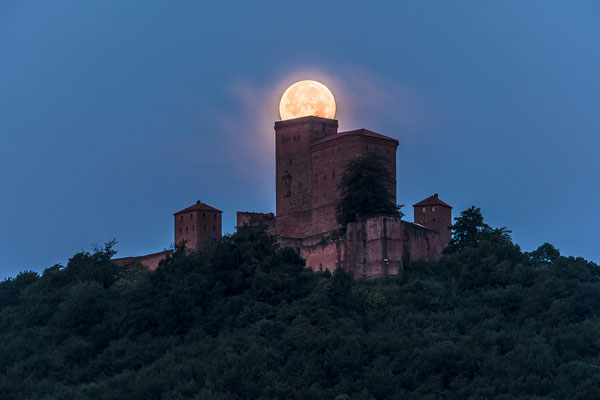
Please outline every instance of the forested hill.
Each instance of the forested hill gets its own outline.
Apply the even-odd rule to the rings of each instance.
[[[113,246],[74,255],[66,267],[54,266],[40,275],[26,272],[0,284],[0,396],[3,400],[46,399],[170,399],[552,399],[600,399],[600,269],[580,258],[563,257],[548,243],[531,253],[524,253],[511,240],[506,229],[493,229],[484,224],[477,209],[465,210],[455,226],[455,239],[441,262],[405,265],[405,276],[371,281],[353,281],[346,273],[314,273],[305,269],[303,261],[292,249],[276,249],[270,236],[260,229],[244,229],[190,256],[177,254],[154,272],[120,270],[110,262]]]

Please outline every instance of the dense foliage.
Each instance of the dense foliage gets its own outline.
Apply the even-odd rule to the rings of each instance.
[[[363,218],[380,214],[401,215],[400,208],[395,202],[389,188],[396,185],[393,178],[385,164],[385,159],[381,155],[372,152],[365,155],[353,158],[346,165],[338,187],[340,196],[336,203],[336,221],[343,226]]]
[[[277,250],[266,232],[248,227],[192,255],[176,254],[154,272],[118,270],[108,259],[114,254],[111,246],[74,255],[66,267],[54,266],[39,276],[28,271],[0,284],[0,395],[3,400],[24,399],[343,399],[600,399],[600,269],[580,258],[562,257],[552,245],[545,244],[533,253],[522,253],[506,233],[496,234],[475,220],[477,240],[467,235],[440,262],[406,265],[404,277],[358,282],[338,270],[335,274],[309,272],[297,254],[289,248]],[[455,226],[455,233],[471,224],[477,209],[464,213]]]

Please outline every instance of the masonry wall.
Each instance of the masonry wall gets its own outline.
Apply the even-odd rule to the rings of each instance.
[[[403,260],[408,261],[437,261],[441,256],[442,251],[444,247],[439,233],[414,223],[404,222],[402,226],[403,244]]]
[[[221,238],[222,234],[222,220],[221,213],[205,210],[194,210],[189,212],[174,214],[175,242],[176,246],[184,241],[186,242],[186,249],[193,250],[197,249],[200,244],[207,240],[217,240]]]
[[[339,267],[351,273],[353,277],[369,279],[385,276],[402,275],[404,263],[410,261],[431,261],[439,259],[443,247],[440,241],[440,235],[436,232],[418,225],[401,220],[398,216],[380,215],[347,225],[345,233],[341,234],[339,230],[314,235],[301,239],[280,237],[278,241],[280,246],[289,246],[295,248],[306,261],[306,266],[315,271],[321,271],[328,270],[332,272]]]
[[[173,250],[166,250],[161,252],[141,256],[133,257],[128,257],[113,259],[111,261],[119,266],[123,268],[134,268],[140,264],[148,269],[153,271],[157,269],[160,262],[169,256],[173,255]]]
[[[339,137],[327,142],[312,146],[312,167],[313,171],[312,184],[312,197],[313,213],[312,234],[316,234],[330,231],[339,227],[335,217],[335,203],[339,196],[338,186],[347,164],[353,158],[373,152],[382,155],[386,161],[386,165],[393,178],[393,183],[388,189],[393,197],[393,201],[396,202],[396,142],[358,135],[349,135]]]
[[[237,212],[237,222],[236,227],[251,226],[266,226],[267,230],[270,234],[274,234],[275,228],[275,217],[273,213],[267,213],[245,212]]]
[[[285,121],[279,121],[275,123],[276,155],[276,210],[277,220],[276,229],[278,234],[283,234],[290,237],[304,237],[311,234],[312,214],[312,169],[310,148],[311,144],[328,135],[337,133],[338,124],[337,120],[314,117],[304,117]]]

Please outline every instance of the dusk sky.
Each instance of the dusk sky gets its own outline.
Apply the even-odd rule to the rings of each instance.
[[[278,101],[284,90],[295,81],[312,78],[327,85],[336,97],[341,130],[365,128],[396,138],[400,143],[397,157],[398,199],[411,222],[413,204],[435,193],[454,207],[454,216],[472,205],[480,206],[489,225],[509,227],[514,240],[527,252],[548,241],[563,253],[600,262],[600,181],[600,1],[459,1],[319,2],[98,1],[40,1],[4,0],[0,2],[0,177],[0,279],[27,269],[38,271],[69,259],[75,253],[116,237],[119,256],[141,255],[162,250],[173,244],[173,213],[199,200],[223,210],[224,233],[234,233],[236,211],[274,212],[274,121],[278,119]]]

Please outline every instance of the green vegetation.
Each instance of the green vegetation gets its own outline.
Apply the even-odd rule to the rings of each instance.
[[[360,219],[380,214],[402,215],[399,210],[401,206],[396,205],[388,188],[395,185],[392,176],[385,165],[385,159],[377,153],[368,153],[367,155],[356,157],[350,160],[346,166],[338,187],[341,196],[336,203],[336,221],[343,226]]]
[[[66,267],[54,266],[39,276],[28,271],[0,284],[0,396],[3,400],[44,399],[353,399],[600,399],[600,269],[580,258],[564,257],[549,243],[530,253],[523,253],[504,229],[496,230],[485,225],[478,209],[469,209],[458,218],[453,246],[440,262],[406,265],[405,277],[356,282],[340,270],[333,274],[308,272],[299,256],[288,247],[277,251],[270,237],[260,229],[245,228],[192,255],[176,254],[155,271],[121,271],[111,264],[112,243],[94,251],[75,254]]]

